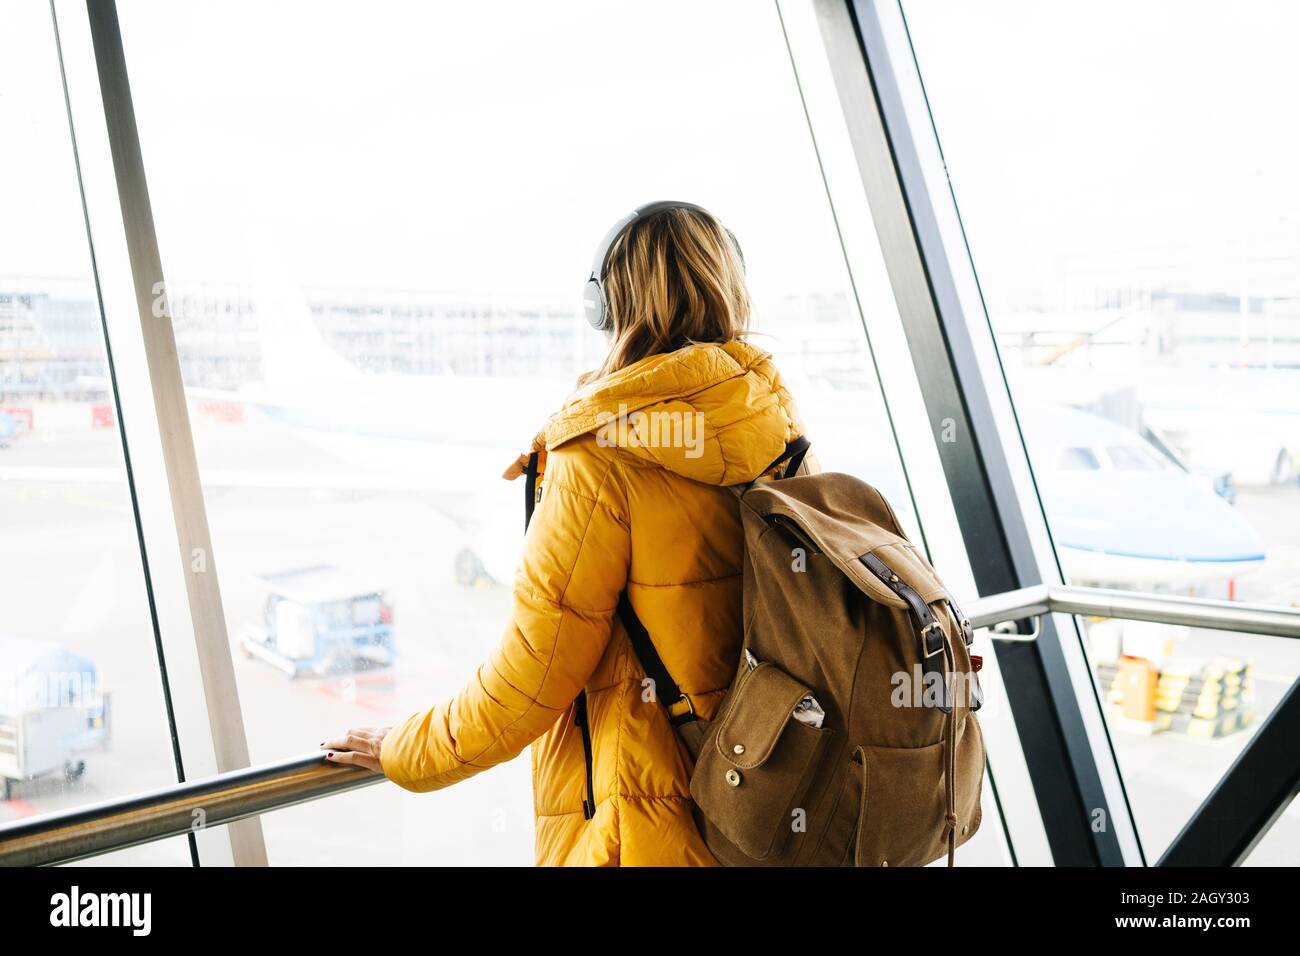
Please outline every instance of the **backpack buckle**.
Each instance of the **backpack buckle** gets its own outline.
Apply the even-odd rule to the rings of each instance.
[[[698,716],[694,710],[693,703],[689,695],[682,693],[680,698],[667,708],[671,725],[676,726],[696,720]],[[681,710],[678,706],[685,702],[685,710]]]
[[[943,651],[944,646],[942,626],[936,621],[932,622],[924,626],[920,632],[920,636],[922,648],[922,658],[926,660],[939,654]],[[933,630],[939,631],[939,637],[933,650],[930,647],[929,633]]]

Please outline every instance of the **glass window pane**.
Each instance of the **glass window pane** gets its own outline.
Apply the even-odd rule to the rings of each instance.
[[[1167,470],[1172,467],[1172,462],[1149,446],[1134,444],[1130,445],[1107,445],[1106,452],[1112,465],[1117,471],[1150,471]]]
[[[1282,1],[1245,4],[1225,19],[1221,5],[1202,2],[1048,4],[1011,0],[974,4],[907,0],[904,8],[933,116],[1060,560],[1070,582],[1290,606],[1300,606],[1300,491],[1295,468],[1300,432],[1300,183],[1294,173],[1300,125],[1293,101],[1300,74],[1292,40],[1300,28],[1300,8]],[[1157,857],[1300,672],[1297,642],[1128,622],[1082,622],[1098,684],[1108,699],[1112,734],[1149,859]],[[1079,447],[1104,448],[1103,467],[1080,470]]]
[[[648,7],[597,3],[460,5],[372,3],[360,19],[351,4],[123,4],[121,20],[170,299],[254,761],[311,751],[326,732],[395,721],[456,691],[500,638],[522,530],[522,487],[497,479],[603,349],[580,314],[580,291],[595,245],[616,218],[649,199],[685,198],[715,210],[742,242],[763,346],[771,349],[801,406],[823,467],[855,472],[880,487],[907,521],[911,511],[774,6],[734,0],[704,5],[677,0]],[[533,859],[528,756],[450,793],[420,800],[387,788],[267,816],[263,823],[274,862],[368,859],[524,863]],[[384,818],[390,840],[338,825],[356,806]]]
[[[1058,461],[1058,467],[1062,470],[1098,470],[1100,465],[1093,451],[1087,448],[1074,447],[1061,450]]]
[[[106,362],[49,6],[27,3],[0,7],[0,35],[7,41],[0,62],[0,127],[6,134],[0,153],[0,462],[0,786],[0,822],[175,783],[176,778],[151,619]],[[131,851],[140,863],[189,864],[186,841],[173,841]]]

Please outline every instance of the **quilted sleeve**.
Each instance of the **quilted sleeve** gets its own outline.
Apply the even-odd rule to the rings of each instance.
[[[626,584],[630,559],[630,538],[622,476],[613,454],[596,452],[579,442],[548,454],[543,493],[527,533],[523,559],[513,585],[513,611],[500,645],[464,688],[448,702],[413,715],[390,730],[382,745],[381,762],[386,775],[405,789],[423,792],[442,788],[512,758],[549,729],[571,703],[593,673],[609,641],[618,599]]]

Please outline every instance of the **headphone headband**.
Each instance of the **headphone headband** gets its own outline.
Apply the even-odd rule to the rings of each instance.
[[[712,217],[710,213],[702,207],[692,203],[681,201],[658,200],[641,205],[614,224],[598,245],[589,276],[584,287],[583,301],[585,314],[590,324],[599,331],[607,331],[613,327],[604,286],[604,278],[610,252],[621,235],[637,220],[666,209],[677,208],[687,209]],[[743,254],[738,243],[730,230],[726,230],[735,248],[743,263]]]

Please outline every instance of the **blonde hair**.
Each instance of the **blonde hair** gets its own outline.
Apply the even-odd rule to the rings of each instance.
[[[596,376],[612,373],[654,354],[673,351],[693,343],[723,343],[748,334],[752,305],[744,279],[744,266],[732,237],[716,218],[705,212],[674,206],[633,222],[610,249],[604,283],[613,325],[610,350]]]

